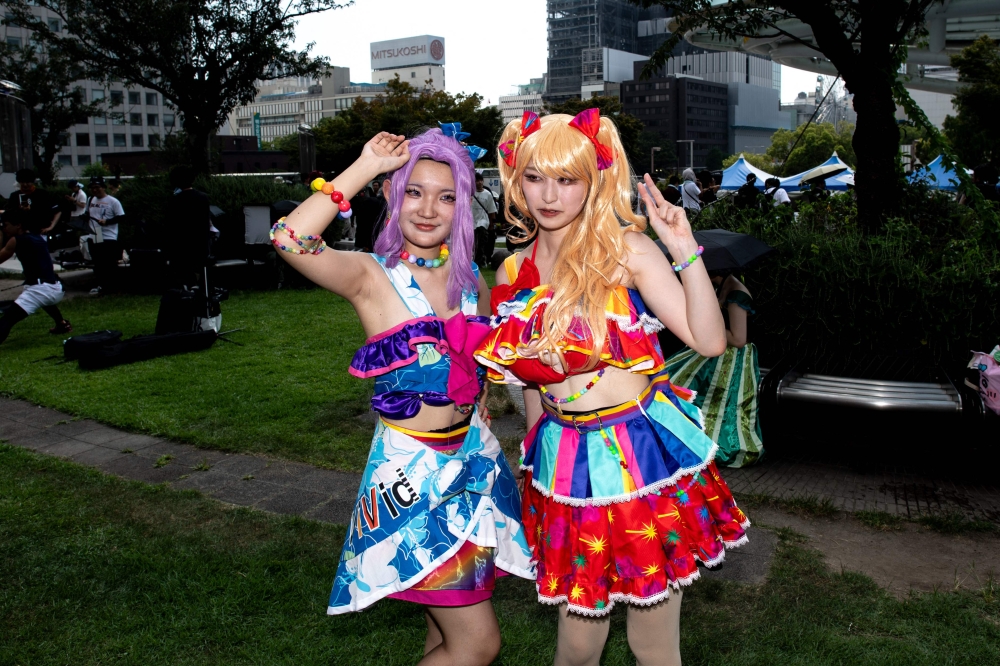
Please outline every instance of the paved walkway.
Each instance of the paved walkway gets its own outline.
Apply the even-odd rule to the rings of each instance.
[[[76,420],[69,415],[21,401],[0,398],[0,438],[15,445],[64,458],[130,479],[154,483],[169,483],[178,489],[196,489],[222,501],[334,523],[348,522],[361,475],[327,470],[300,463],[243,454],[228,454],[143,435],[132,434],[89,420]],[[778,459],[744,469],[722,469],[722,473],[735,494],[761,494],[776,498],[828,500],[844,511],[876,510],[911,518],[934,514],[955,513],[1000,524],[1000,488],[993,485],[961,485],[946,479],[928,479],[903,472],[864,473],[826,463]],[[516,416],[498,420],[497,433],[523,435]]]

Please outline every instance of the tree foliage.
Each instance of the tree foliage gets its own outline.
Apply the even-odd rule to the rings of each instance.
[[[610,117],[617,127],[622,143],[633,171],[640,174],[648,171],[650,155],[649,150],[643,139],[644,126],[637,118],[624,112],[620,98],[608,96],[598,96],[587,99],[571,99],[560,104],[546,105],[545,112],[551,114],[560,113],[574,116],[589,108],[599,108],[601,116]]]
[[[973,166],[989,162],[995,164],[1000,163],[1000,127],[997,123],[997,111],[1000,107],[1000,51],[992,40],[984,35],[978,39],[960,53],[951,57],[952,65],[959,71],[959,80],[966,84],[954,97],[953,104],[957,112],[956,116],[949,115],[944,122],[944,133],[960,159],[968,165]]]
[[[746,161],[755,167],[769,173],[774,173],[777,167],[768,155],[755,153],[739,153],[741,154],[732,155],[724,159],[722,163],[722,169],[730,168],[739,158],[742,155]]]
[[[487,149],[487,154],[476,163],[476,167],[495,166],[496,146],[504,125],[498,107],[482,107],[482,97],[477,94],[451,94],[444,91],[428,90],[419,91],[397,77],[388,83],[385,94],[377,96],[369,103],[357,97],[352,107],[333,117],[323,118],[313,129],[316,139],[317,169],[336,173],[345,169],[358,157],[365,142],[380,131],[384,131],[411,136],[426,128],[437,127],[437,122],[461,122],[463,130],[472,134],[467,142]],[[290,135],[275,140],[270,147],[287,152],[297,166],[298,157],[298,135]]]
[[[15,0],[5,4],[18,23],[34,30],[39,39],[107,79],[119,79],[127,85],[139,85],[158,91],[179,110],[188,141],[188,151],[192,165],[208,170],[208,139],[236,106],[252,102],[256,94],[256,82],[293,75],[314,76],[328,68],[328,60],[310,56],[311,45],[300,51],[291,49],[296,21],[304,16],[344,6],[331,0],[183,0]],[[44,7],[61,18],[66,31],[54,32],[33,10],[34,6]]]
[[[926,35],[925,16],[929,9],[943,0],[825,0],[734,0],[722,4],[714,0],[631,0],[642,6],[662,5],[674,19],[673,37],[661,46],[646,65],[644,74],[651,74],[660,69],[684,34],[693,29],[707,28],[729,47],[738,48],[750,40],[762,37],[779,38],[784,43],[814,50],[818,61],[825,60],[837,70],[851,94],[859,120],[853,142],[856,154],[859,210],[864,229],[877,229],[899,205],[903,190],[898,160],[898,132],[895,120],[895,103],[900,96],[909,97],[904,89],[895,85],[898,70],[905,58],[906,46]],[[804,37],[793,25],[807,25],[812,36]]]
[[[86,123],[89,117],[100,111],[100,103],[87,103],[84,90],[74,82],[85,77],[85,70],[58,47],[43,49],[31,43],[19,47],[0,42],[0,78],[14,82],[22,88],[20,96],[29,107],[32,130],[32,147],[34,167],[43,182],[50,183],[58,171],[58,165],[54,164],[56,156],[63,145],[65,131],[77,123]]]
[[[841,124],[839,131],[832,123],[811,123],[808,128],[804,125],[794,130],[779,129],[772,137],[772,144],[766,152],[767,157],[781,170],[783,176],[793,175],[817,166],[827,161],[835,150],[841,159],[853,168],[858,163],[852,143],[853,125],[846,123]]]

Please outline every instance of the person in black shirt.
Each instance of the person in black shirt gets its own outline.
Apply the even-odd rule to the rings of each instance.
[[[57,305],[63,298],[63,288],[54,271],[46,240],[37,227],[32,227],[27,210],[21,209],[12,216],[9,204],[3,220],[3,244],[0,248],[0,264],[15,255],[22,266],[25,288],[0,319],[0,343],[7,339],[12,327],[41,308],[51,316],[56,325],[49,330],[53,335],[72,332],[72,326],[62,315]]]
[[[746,183],[739,188],[734,198],[735,207],[746,209],[747,208],[755,208],[759,207],[759,192],[756,186],[757,177],[753,172],[746,175]]]
[[[169,178],[172,185],[179,190],[169,200],[166,211],[168,228],[164,243],[175,284],[191,285],[198,284],[204,268],[207,264],[212,241],[210,201],[208,195],[192,188],[197,173],[189,167],[179,166],[171,170]]]
[[[61,217],[60,206],[58,201],[46,191],[38,188],[35,183],[36,175],[32,169],[21,169],[16,172],[16,178],[19,188],[9,195],[5,216],[12,220],[25,222],[27,226],[43,234],[47,233],[54,227]]]

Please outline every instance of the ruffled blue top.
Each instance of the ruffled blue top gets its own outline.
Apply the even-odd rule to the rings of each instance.
[[[373,409],[387,418],[404,419],[414,417],[420,410],[422,405],[443,406],[454,402],[449,396],[449,379],[452,373],[452,361],[445,320],[437,316],[404,261],[389,270],[383,257],[372,254],[384,271],[413,318],[389,330],[372,337],[357,351],[348,370],[353,376],[376,379],[374,394],[371,401]],[[478,293],[463,294],[461,310],[469,324],[489,325],[489,318],[477,315]],[[477,367],[476,371],[480,390],[485,377],[485,370]],[[478,268],[473,264],[474,271],[478,279]]]

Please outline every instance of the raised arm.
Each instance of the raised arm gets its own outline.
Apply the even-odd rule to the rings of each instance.
[[[679,273],[680,281],[676,279],[672,266],[654,242],[645,235],[632,232],[626,239],[630,251],[628,262],[635,286],[650,309],[677,337],[695,351],[706,357],[720,356],[725,350],[726,342],[724,323],[712,283],[702,261],[695,261]],[[678,264],[694,256],[698,246],[683,209],[666,201],[647,174],[639,186],[639,192],[646,207],[651,225]]]
[[[328,249],[319,254],[303,254],[281,253],[284,259],[313,282],[353,302],[360,296],[367,283],[365,279],[372,262],[362,253],[337,251]],[[409,158],[408,143],[403,136],[381,132],[365,144],[361,156],[332,182],[332,186],[349,202],[367,183],[380,174],[400,168]],[[299,237],[320,235],[339,213],[338,204],[333,202],[330,195],[316,192],[293,211],[285,220],[286,225]],[[285,231],[277,231],[274,240],[287,247],[298,248]]]

